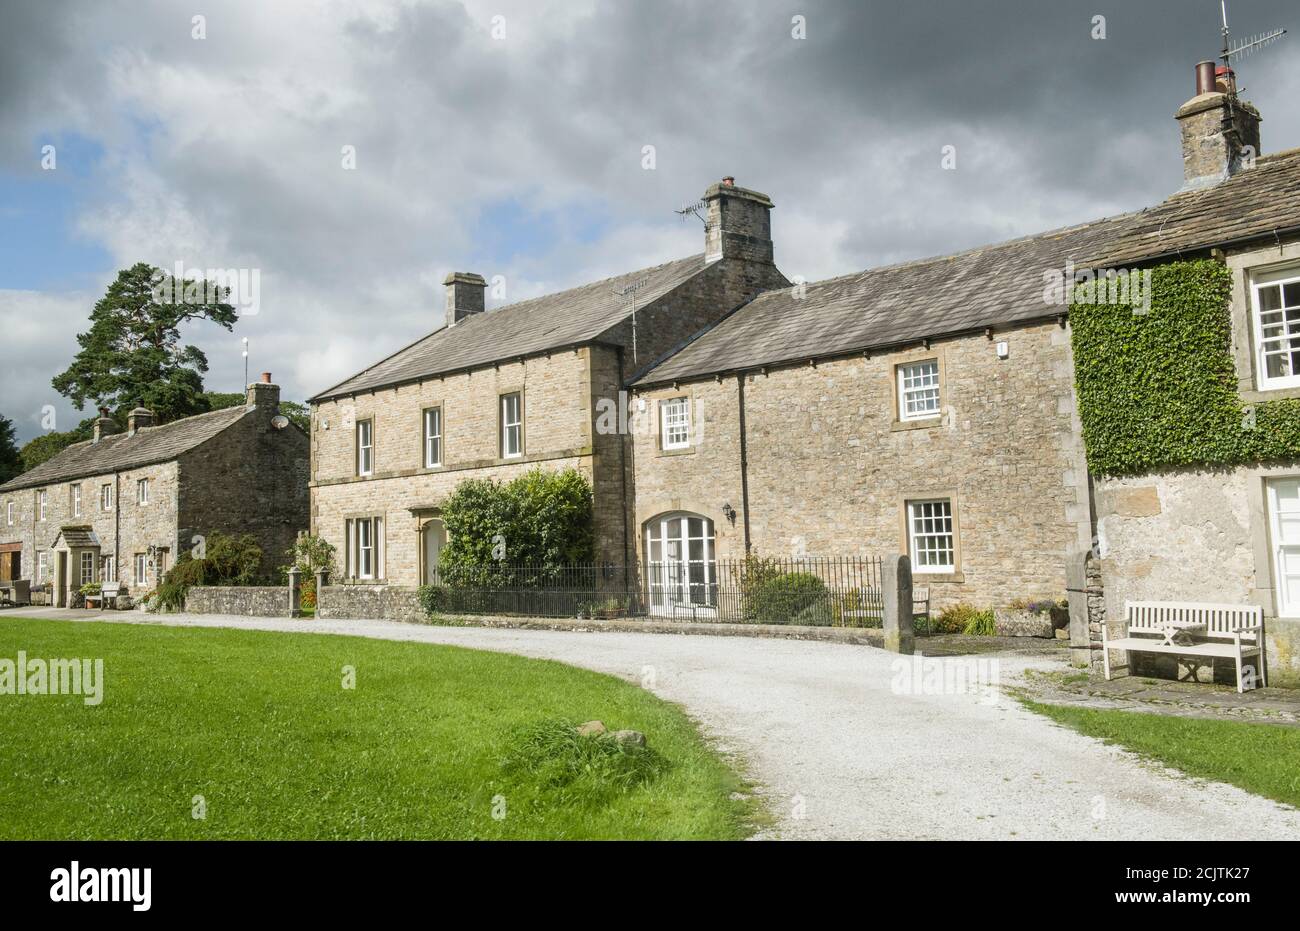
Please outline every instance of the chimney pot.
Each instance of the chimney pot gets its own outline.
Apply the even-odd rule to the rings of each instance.
[[[734,186],[735,181],[734,176],[723,176],[722,182],[724,185],[729,187]]]
[[[263,372],[260,377],[261,383],[266,384],[272,384],[272,377],[270,372]]]
[[[1195,67],[1196,85],[1196,95],[1215,92],[1216,63],[1208,60],[1197,63]]]

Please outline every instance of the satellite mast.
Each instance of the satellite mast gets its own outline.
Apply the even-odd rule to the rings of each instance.
[[[647,282],[647,277],[642,278],[621,288],[614,289],[612,293],[630,301],[631,309],[632,345],[633,366],[634,370],[637,362],[636,300],[637,293]]]

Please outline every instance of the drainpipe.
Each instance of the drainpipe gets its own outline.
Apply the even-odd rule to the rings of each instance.
[[[742,502],[743,535],[745,554],[749,554],[751,548],[750,527],[750,508],[749,503],[747,441],[744,384],[744,373],[737,373],[737,385],[740,463]]]
[[[627,449],[631,442],[630,430],[626,435],[619,431],[619,459],[622,496],[620,509],[623,533],[624,557],[623,564],[623,584],[625,593],[632,583],[629,574],[630,560],[635,557],[630,546],[628,516],[628,508],[629,504],[627,476]],[[630,402],[630,392],[623,394],[623,385],[625,384],[624,353],[623,347],[619,345],[616,349],[618,364],[618,384],[620,397],[616,398],[621,408],[624,397]],[[624,412],[620,410],[616,414],[616,426],[621,425],[625,418]]]
[[[120,587],[121,581],[122,568],[120,556],[120,472],[114,470],[114,565],[115,577]]]

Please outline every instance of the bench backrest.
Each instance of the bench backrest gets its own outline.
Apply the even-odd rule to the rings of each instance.
[[[101,594],[107,597],[114,597],[120,593],[121,582],[106,582],[101,584]]]
[[[1168,625],[1198,624],[1204,626],[1198,633],[1208,637],[1232,639],[1234,629],[1263,623],[1263,610],[1261,606],[1180,602],[1126,601],[1126,622],[1130,632],[1163,632]],[[1259,631],[1241,634],[1243,640],[1255,641]]]

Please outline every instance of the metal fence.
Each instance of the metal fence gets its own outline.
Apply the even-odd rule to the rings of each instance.
[[[612,564],[553,567],[503,564],[486,566],[442,568],[425,591],[426,605],[439,614],[500,614],[551,617],[602,618],[653,617],[740,623],[802,624],[822,626],[880,627],[883,613],[881,582],[882,560],[878,557],[810,557],[774,558],[753,557],[737,560],[686,559],[621,566]]]

